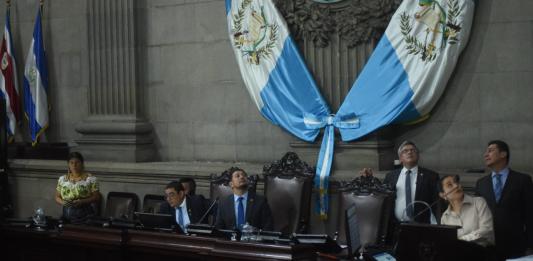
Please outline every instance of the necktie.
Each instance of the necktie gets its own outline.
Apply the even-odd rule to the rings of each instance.
[[[495,177],[495,193],[496,201],[499,202],[500,200],[503,187],[502,183],[501,174],[496,174]]]
[[[181,207],[179,207],[178,210],[178,222],[181,228],[184,229],[184,223],[183,212]]]
[[[413,215],[413,206],[411,205],[412,201],[411,184],[411,179],[410,174],[411,176],[411,170],[407,170],[405,180],[405,188],[406,208],[406,212],[408,217],[411,218]]]
[[[243,202],[242,202],[244,198],[243,197],[239,197],[238,200],[238,212],[237,223],[237,227],[240,229],[244,224],[245,220],[245,216]]]

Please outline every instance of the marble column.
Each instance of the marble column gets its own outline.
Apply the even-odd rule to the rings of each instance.
[[[95,160],[133,162],[150,161],[154,159],[155,149],[152,134],[153,129],[151,123],[143,117],[143,94],[144,82],[143,78],[144,26],[143,19],[145,12],[144,1],[132,0],[88,0],[87,3],[89,83],[88,90],[88,117],[75,128],[82,136],[75,141],[79,146],[74,149],[82,152],[87,159]]]

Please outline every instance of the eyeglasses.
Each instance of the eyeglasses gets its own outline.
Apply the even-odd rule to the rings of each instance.
[[[417,150],[413,148],[409,149],[405,149],[401,151],[402,154],[406,154],[410,152],[415,153],[417,153]]]

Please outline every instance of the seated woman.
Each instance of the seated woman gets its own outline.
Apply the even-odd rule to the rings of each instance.
[[[494,244],[493,220],[491,212],[485,200],[481,197],[475,197],[465,194],[459,180],[459,175],[447,175],[442,178],[439,184],[439,196],[449,203],[448,207],[441,217],[441,224],[446,225],[461,226],[458,230],[458,239],[476,243],[482,246],[488,246]]]
[[[63,206],[63,220],[76,224],[83,223],[91,216],[95,215],[95,210],[92,205],[100,200],[99,185],[97,179],[89,173],[84,171],[84,161],[82,155],[76,151],[69,154],[68,161],[68,173],[60,177],[57,184],[55,196],[55,201],[59,204]]]

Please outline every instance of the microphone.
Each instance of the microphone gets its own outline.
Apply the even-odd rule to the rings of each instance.
[[[416,200],[414,201],[413,201],[405,207],[405,208],[402,215],[402,219],[404,220],[408,219],[410,223],[411,222],[415,220],[415,219],[427,210],[429,209],[430,213],[430,216],[434,214],[433,213],[431,207],[436,203],[434,203],[431,205],[424,201]],[[417,203],[422,204],[427,207],[412,217],[408,217],[407,214],[407,209],[411,207],[414,209],[414,205],[417,204]]]
[[[197,223],[202,223],[202,222],[205,218],[211,211],[214,206],[215,206],[219,199],[219,197],[216,197],[214,201],[212,202],[210,206],[202,216]]]
[[[402,217],[402,219],[406,219],[406,212],[409,207],[413,207],[414,209],[414,204],[418,203],[422,204],[427,207],[415,215],[411,218],[410,217],[410,221],[414,221],[415,219],[426,211],[429,210],[430,212],[430,216],[433,215],[432,208],[434,205],[438,203],[440,199],[438,199],[430,204],[424,201],[418,201],[416,200],[407,205],[403,212]],[[444,193],[443,197],[448,198],[446,197],[460,188],[460,185],[458,185],[446,193]]]

